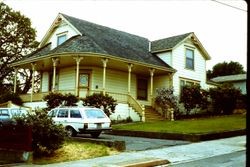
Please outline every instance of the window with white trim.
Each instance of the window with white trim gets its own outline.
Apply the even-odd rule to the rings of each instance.
[[[186,56],[186,66],[185,66],[187,69],[194,70],[194,50],[186,48],[186,54],[185,52]]]
[[[181,93],[181,92],[184,86],[188,85],[189,86],[198,85],[201,83],[198,81],[190,80],[181,78],[180,81],[180,95]]]
[[[64,42],[65,42],[67,38],[66,34],[61,35],[57,36],[57,46],[58,46]]]

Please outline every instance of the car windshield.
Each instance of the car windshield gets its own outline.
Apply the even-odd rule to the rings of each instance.
[[[95,109],[89,109],[85,110],[85,111],[87,118],[106,118],[106,117],[105,113],[101,110]]]

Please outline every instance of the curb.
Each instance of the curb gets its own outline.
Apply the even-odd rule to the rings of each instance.
[[[127,162],[125,162],[114,164],[117,165],[120,167],[150,167],[154,166],[165,165],[171,163],[167,160],[159,159],[149,159],[143,158],[145,159],[139,159],[132,161],[134,160]]]
[[[238,130],[230,131],[217,132],[213,133],[195,134],[188,134],[170,133],[151,132],[136,131],[120,130],[113,130],[109,132],[109,134],[116,135],[128,136],[139,137],[153,138],[162,139],[179,140],[183,140],[193,142],[197,142],[211,140],[224,138],[233,137],[237,136],[246,135],[246,129],[242,129]]]

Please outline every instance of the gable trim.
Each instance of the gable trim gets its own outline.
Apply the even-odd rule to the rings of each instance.
[[[38,47],[39,48],[44,46],[51,35],[55,29],[59,26],[62,21],[64,21],[72,28],[80,35],[82,35],[82,33],[76,28],[64,17],[63,16],[60,12],[48,30],[45,35],[42,39]]]

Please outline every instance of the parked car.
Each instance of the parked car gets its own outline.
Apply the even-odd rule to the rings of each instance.
[[[0,127],[3,127],[4,126],[13,124],[14,126],[15,122],[13,119],[15,117],[19,117],[25,115],[27,115],[28,111],[24,109],[18,108],[0,108]]]
[[[91,134],[92,137],[96,138],[100,135],[102,131],[107,130],[111,130],[111,121],[107,115],[105,114],[103,110],[97,108],[89,107],[58,107],[60,108],[55,108],[50,111],[49,110],[48,116],[52,117],[53,120],[58,124],[62,124],[65,128],[67,132],[68,136],[75,136],[78,134],[83,134],[83,133],[87,134]]]

